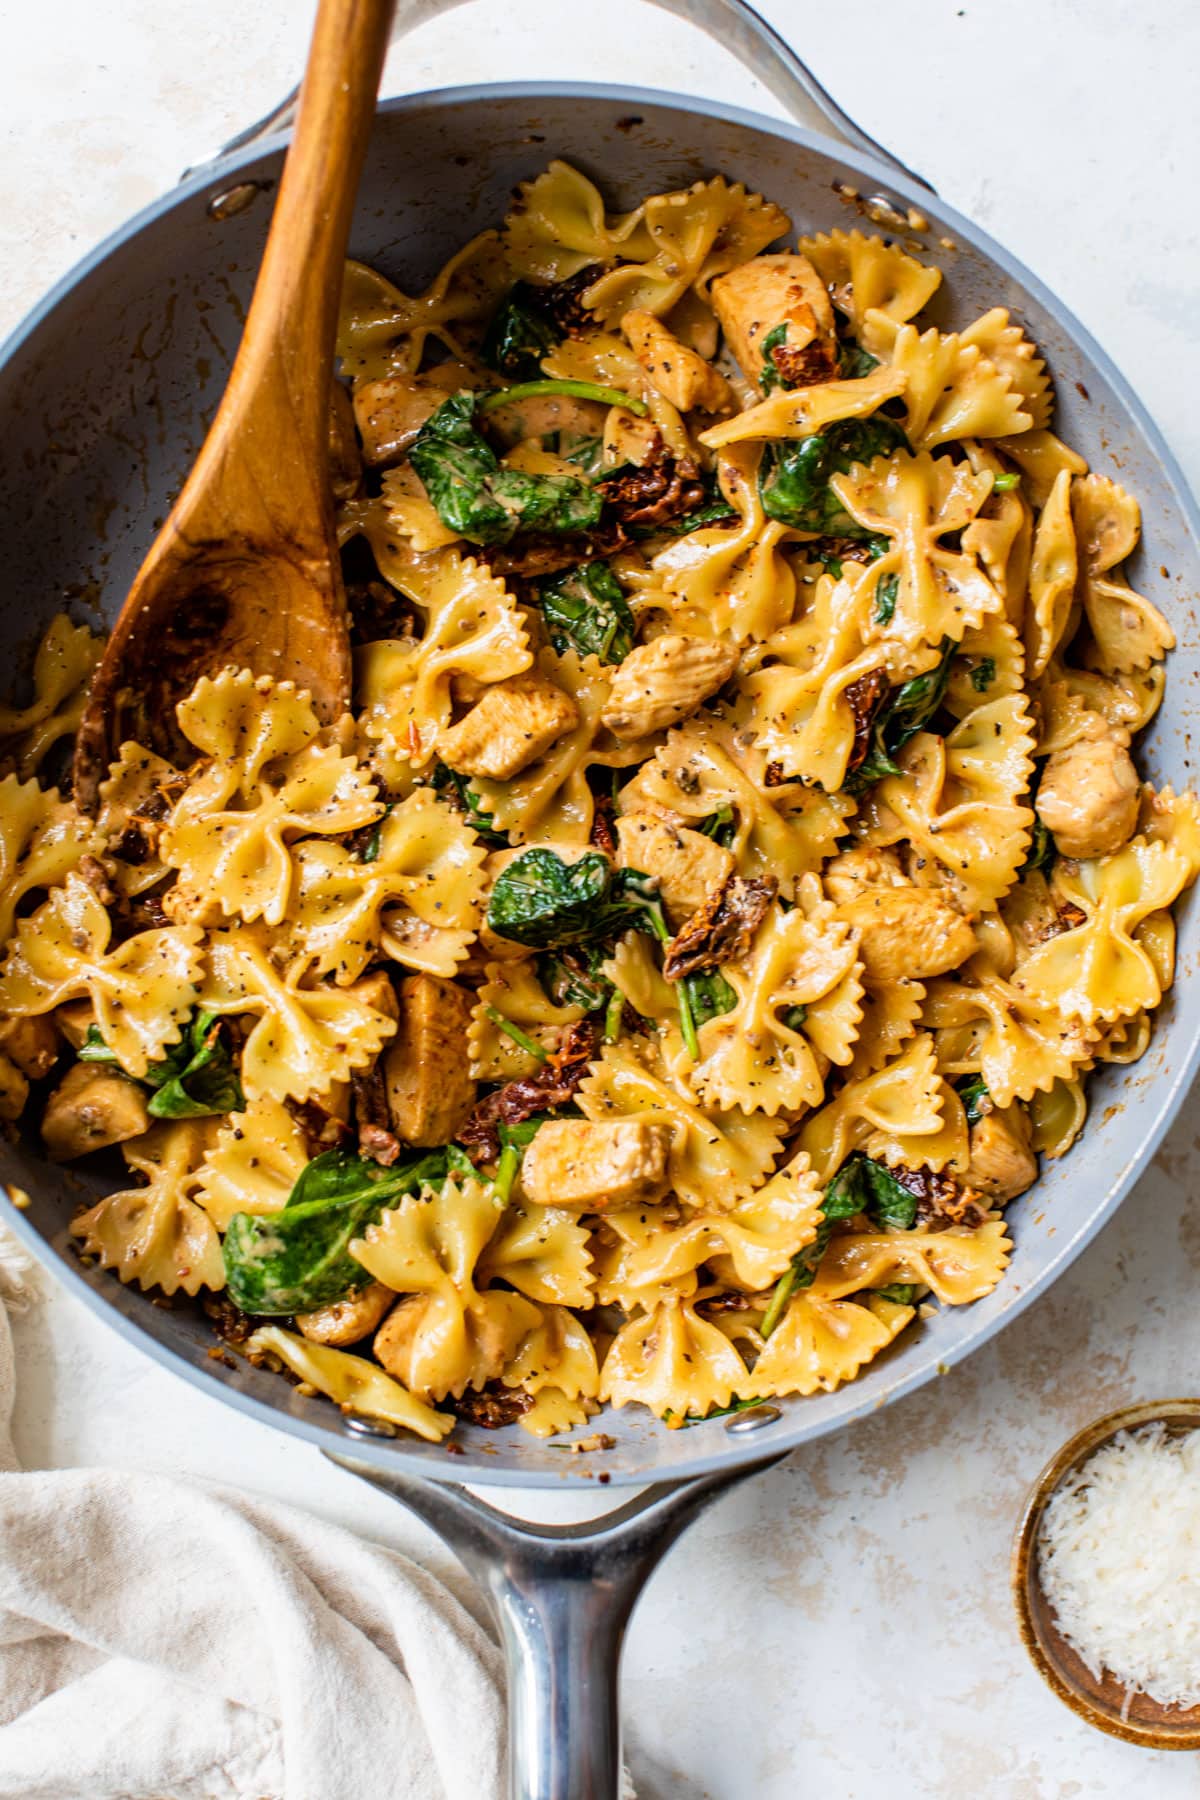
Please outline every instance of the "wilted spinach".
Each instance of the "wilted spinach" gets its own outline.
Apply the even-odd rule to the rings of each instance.
[[[854,1152],[826,1187],[821,1207],[821,1220],[814,1240],[797,1254],[777,1284],[760,1329],[765,1340],[774,1330],[792,1293],[811,1285],[828,1244],[834,1222],[866,1212],[879,1228],[909,1229],[915,1222],[918,1198],[902,1186],[890,1169],[858,1152]]]
[[[596,654],[602,663],[618,664],[631,652],[636,629],[635,620],[616,577],[604,561],[591,561],[539,583],[539,598],[551,645],[561,654],[573,649],[581,656]]]
[[[775,349],[785,346],[787,334],[787,322],[783,321],[775,326],[762,341],[762,365],[759,378],[759,384],[763,393],[767,395],[784,385],[783,377],[774,356]]]
[[[997,673],[995,660],[990,656],[984,656],[970,672],[970,681],[975,691],[983,694],[996,678]]]
[[[466,823],[491,846],[500,848],[509,846],[508,834],[495,828],[493,816],[481,808],[478,796],[470,786],[469,778],[439,762],[433,772],[432,785],[435,791],[443,793],[463,816]]]
[[[723,847],[728,848],[736,833],[736,820],[732,806],[724,802],[720,807],[697,823],[694,828]]]
[[[481,348],[481,357],[488,366],[515,380],[533,379],[539,374],[541,361],[560,341],[560,334],[547,308],[545,291],[525,282],[517,282],[491,317]]]
[[[840,347],[837,372],[840,379],[860,379],[871,373],[873,369],[879,366],[878,359],[854,342],[846,342]]]
[[[207,1116],[244,1111],[245,1101],[239,1076],[223,1038],[223,1027],[216,1014],[197,1011],[184,1029],[179,1044],[171,1048],[162,1060],[150,1063],[138,1083],[153,1090],[146,1107],[150,1115],[163,1120]],[[116,1056],[106,1044],[97,1026],[90,1025],[78,1057],[84,1062],[117,1063]]]
[[[798,530],[861,540],[871,537],[843,508],[829,485],[830,477],[900,448],[908,449],[907,437],[896,422],[878,414],[868,419],[839,421],[823,432],[805,438],[768,445],[758,480],[764,510],[771,517]]]
[[[605,1010],[613,993],[612,983],[601,973],[606,954],[601,947],[580,945],[572,949],[543,953],[537,960],[538,979],[545,992],[556,1005],[578,1005],[587,1013]]]
[[[348,1152],[332,1149],[306,1164],[282,1211],[265,1215],[236,1214],[231,1221],[223,1243],[228,1296],[242,1310],[253,1315],[283,1315],[309,1311],[332,1303],[370,1279],[360,1264],[350,1255],[348,1246],[395,1201],[426,1186],[438,1186],[449,1174],[470,1175],[474,1168],[463,1151],[453,1144],[386,1167]]]
[[[734,1010],[738,1002],[736,991],[718,969],[694,973],[683,978],[678,986],[687,988],[693,1022],[697,1029],[709,1020]]]
[[[440,518],[447,528],[477,544],[506,544],[522,529],[551,534],[586,532],[599,524],[603,500],[587,480],[573,476],[532,474],[504,467],[474,423],[478,396],[466,390],[448,398],[420,430],[409,451],[410,460]]]
[[[897,572],[886,575],[881,575],[877,580],[875,589],[874,622],[881,624],[889,624],[893,618],[899,593],[900,578]]]
[[[935,668],[902,684],[891,692],[874,719],[870,747],[864,761],[848,775],[845,785],[848,791],[860,793],[884,776],[901,772],[895,758],[904,745],[931,720],[939,708],[949,680],[951,663],[958,647],[950,638],[942,641],[940,660]]]
[[[977,1075],[962,1078],[956,1085],[959,1097],[963,1105],[968,1126],[973,1125],[990,1109],[990,1099],[989,1090],[982,1076]]]

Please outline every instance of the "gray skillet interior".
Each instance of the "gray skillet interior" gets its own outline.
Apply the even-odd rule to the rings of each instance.
[[[864,224],[835,184],[901,195],[930,221],[914,246],[946,276],[933,315],[942,324],[964,323],[989,306],[1008,305],[1036,339],[1056,379],[1059,433],[1141,498],[1147,541],[1130,574],[1170,617],[1178,636],[1164,707],[1139,752],[1146,775],[1181,786],[1194,780],[1200,629],[1189,599],[1200,583],[1196,511],[1153,426],[1110,363],[1055,300],[995,245],[950,209],[883,169],[796,128],[649,92],[581,87],[464,89],[390,102],[380,109],[356,216],[351,251],[416,292],[472,233],[500,220],[514,185],[560,155],[594,176],[617,208],[719,171],[783,203],[800,231]],[[215,178],[199,176],[133,221],[68,277],[9,342],[0,365],[0,485],[5,553],[2,624],[5,667],[17,682],[38,633],[63,604],[87,623],[113,616],[206,431],[234,352],[269,220],[270,194],[223,223],[208,217],[207,199],[236,180],[277,180],[282,147],[234,157]],[[874,1410],[980,1345],[1052,1282],[1112,1213],[1152,1153],[1186,1091],[1197,1060],[1196,907],[1181,908],[1178,987],[1163,1007],[1152,1049],[1138,1066],[1106,1069],[1093,1086],[1090,1124],[1078,1147],[1012,1209],[1016,1248],[1007,1277],[990,1298],[925,1323],[840,1393],[782,1403],[780,1419],[749,1436],[729,1437],[722,1421],[672,1433],[636,1407],[608,1413],[603,1425],[618,1441],[601,1463],[615,1484],[679,1477],[778,1452]],[[112,1182],[47,1166],[34,1147],[1,1147],[0,1176],[32,1196],[28,1211],[3,1210],[15,1229],[101,1316],[169,1367],[270,1423],[384,1467],[445,1479],[537,1485],[592,1479],[598,1460],[534,1441],[516,1427],[497,1433],[460,1428],[464,1456],[414,1441],[351,1438],[333,1407],[241,1362],[230,1370],[208,1357],[213,1341],[205,1321],[189,1309],[166,1310],[75,1261],[65,1227],[83,1195]]]

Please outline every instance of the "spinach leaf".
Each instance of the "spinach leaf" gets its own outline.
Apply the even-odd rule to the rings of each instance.
[[[535,949],[550,950],[608,940],[629,927],[647,932],[664,944],[670,937],[656,883],[650,877],[631,869],[614,870],[603,852],[592,850],[570,865],[548,848],[530,847],[509,863],[496,880],[488,905],[487,923],[497,934]]]
[[[884,776],[901,772],[895,758],[904,745],[933,718],[941,703],[949,680],[951,664],[958,647],[949,637],[942,641],[940,660],[934,669],[911,679],[892,691],[873,720],[870,748],[864,761],[846,778],[846,789],[859,794]]]
[[[734,1010],[737,1004],[737,993],[718,969],[684,976],[679,986],[686,988],[693,1022],[697,1029],[709,1020]]]
[[[728,848],[736,833],[736,821],[732,806],[724,802],[720,807],[697,823],[694,828],[723,847]]]
[[[551,849],[534,847],[525,850],[498,875],[488,903],[487,924],[499,935],[535,949],[552,949],[567,945],[584,943],[606,934],[605,912],[613,887],[613,872],[607,858],[599,851],[589,851],[573,864],[567,864]]]
[[[393,810],[394,803],[387,803],[384,812],[367,837],[360,852],[360,861],[367,865],[378,860],[382,846],[382,835],[384,822]]]
[[[536,963],[538,979],[545,992],[556,1005],[579,1005],[588,1013],[605,1010],[613,993],[613,986],[601,972],[606,952],[597,946],[579,946],[571,950],[544,953]]]
[[[444,793],[458,811],[462,813],[466,823],[493,847],[504,848],[510,846],[507,834],[495,828],[493,816],[481,808],[478,795],[471,789],[468,777],[438,762],[433,773],[432,784],[435,791]]]
[[[146,1106],[150,1115],[161,1120],[215,1115],[243,1111],[246,1105],[237,1069],[224,1042],[222,1025],[216,1014],[197,1011],[184,1029],[180,1041],[161,1061],[150,1063],[139,1083],[154,1090]],[[90,1025],[78,1057],[85,1062],[117,1063],[116,1056],[106,1044],[97,1026]]]
[[[546,308],[544,292],[527,282],[518,282],[501,303],[489,322],[480,351],[483,361],[498,372],[517,380],[533,378],[539,374],[541,361],[560,341],[560,336]]]
[[[775,349],[785,345],[787,334],[787,322],[783,321],[775,326],[762,341],[762,365],[759,378],[759,384],[765,396],[784,385],[783,378],[773,354]]]
[[[768,445],[759,476],[760,493],[767,516],[803,531],[862,540],[871,537],[843,508],[828,484],[833,473],[848,473],[855,463],[866,463],[897,448],[908,448],[908,441],[898,424],[882,415],[866,419],[840,421],[821,433],[797,440]]]
[[[897,1283],[884,1286],[871,1290],[881,1297],[902,1305],[913,1305],[919,1292],[918,1284],[908,1283]]]
[[[679,537],[706,526],[730,523],[738,518],[738,513],[718,492],[714,497],[682,517],[650,527],[634,527],[631,534],[636,538],[668,535]]]
[[[1036,870],[1048,873],[1057,857],[1057,848],[1052,835],[1036,813],[1029,852],[1022,867],[1022,872]]]
[[[853,1152],[826,1188],[821,1207],[821,1220],[814,1240],[797,1254],[777,1284],[760,1327],[764,1340],[774,1330],[792,1293],[811,1285],[830,1239],[834,1222],[866,1212],[880,1228],[909,1229],[916,1220],[917,1197],[905,1189],[890,1169],[858,1152]]]
[[[591,561],[539,583],[539,598],[551,645],[560,654],[573,649],[581,656],[596,654],[602,663],[618,664],[632,651],[636,623],[617,578],[604,561]]]
[[[580,437],[570,442],[569,446],[560,448],[564,459],[581,468],[585,475],[594,478],[600,471],[603,460],[603,439],[599,437]]]
[[[447,399],[420,430],[409,451],[410,460],[444,526],[478,544],[508,544],[520,529],[552,534],[586,532],[600,522],[603,501],[588,481],[573,476],[537,475],[502,467],[494,451],[474,425],[477,396],[466,390]]]
[[[990,1102],[989,1090],[982,1076],[976,1075],[962,1078],[956,1085],[958,1094],[963,1105],[968,1125],[974,1125],[990,1108],[990,1104],[985,1108],[982,1102]]]
[[[997,673],[995,660],[990,656],[984,656],[970,672],[970,681],[975,691],[981,694],[985,692],[995,679]]]
[[[425,1186],[439,1186],[448,1174],[473,1174],[473,1165],[458,1147],[452,1145],[385,1167],[346,1151],[330,1150],[308,1163],[295,1184],[283,1210],[269,1215],[235,1214],[223,1242],[228,1295],[246,1313],[269,1316],[308,1311],[331,1303],[370,1280],[363,1268],[349,1253],[348,1245],[398,1199]]]
[[[668,1408],[664,1410],[663,1421],[675,1429],[686,1429],[709,1421],[734,1415],[762,1406],[765,1402],[762,1397],[751,1397],[732,1401],[729,1405],[722,1407],[715,1407],[703,1414],[686,1413],[681,1415]]]
[[[808,1006],[803,1004],[789,1006],[782,1015],[782,1022],[787,1029],[794,1032],[799,1031],[808,1018]]]
[[[862,379],[878,366],[878,360],[854,342],[847,342],[840,347],[838,365],[838,378],[843,379]]]
[[[885,625],[891,622],[894,614],[899,592],[899,574],[894,572],[877,578],[875,590],[874,622]]]

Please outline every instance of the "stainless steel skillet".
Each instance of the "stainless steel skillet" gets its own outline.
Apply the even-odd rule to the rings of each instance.
[[[617,1445],[602,1457],[571,1456],[519,1433],[463,1432],[461,1457],[424,1444],[363,1436],[328,1406],[244,1365],[230,1371],[210,1360],[207,1325],[78,1267],[64,1235],[71,1212],[97,1179],[49,1168],[34,1145],[0,1147],[0,1180],[30,1193],[30,1209],[4,1218],[93,1307],[159,1360],[254,1416],[307,1439],[413,1506],[449,1537],[491,1592],[512,1659],[513,1791],[532,1800],[611,1800],[618,1761],[613,1683],[624,1621],[652,1561],[710,1495],[796,1445],[877,1409],[970,1352],[1048,1287],[1117,1208],[1161,1138],[1192,1079],[1200,1041],[1200,992],[1191,979],[1200,938],[1194,906],[1180,918],[1179,982],[1142,1064],[1106,1070],[1095,1086],[1091,1124],[1080,1144],[1013,1212],[1017,1248],[1007,1279],[987,1301],[940,1317],[845,1391],[675,1433],[622,1411],[603,1420]],[[1145,771],[1157,780],[1195,781],[1191,743],[1200,720],[1200,627],[1189,601],[1200,583],[1200,522],[1170,453],[1108,359],[1034,277],[860,134],[741,0],[661,0],[721,38],[788,104],[817,106],[842,142],[741,112],[644,90],[523,84],[420,95],[381,106],[361,192],[351,250],[413,288],[473,232],[503,214],[511,187],[559,154],[593,174],[618,206],[720,169],[779,200],[804,230],[882,221],[945,271],[937,306],[945,323],[963,322],[990,305],[1009,305],[1041,346],[1057,380],[1060,431],[1101,469],[1115,469],[1142,501],[1148,546],[1132,577],[1169,615],[1179,636],[1163,710],[1148,736]],[[22,668],[32,636],[67,598],[81,617],[114,613],[155,527],[189,467],[225,378],[265,234],[271,191],[283,159],[285,108],[116,234],[55,289],[0,352],[0,502],[7,559],[0,634],[6,664]],[[467,1479],[522,1488],[594,1481],[599,1466],[615,1485],[655,1485],[599,1526],[535,1532],[482,1508],[456,1485]],[[431,0],[400,4],[403,30],[445,8]]]

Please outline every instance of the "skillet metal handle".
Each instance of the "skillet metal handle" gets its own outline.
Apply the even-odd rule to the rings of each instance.
[[[650,3],[695,25],[729,51],[779,99],[800,125],[819,123],[844,142],[933,192],[930,184],[858,126],[833,99],[812,72],[772,26],[745,0],[646,0]],[[213,157],[186,170],[184,178],[212,167],[241,149],[292,127],[299,89],[294,89],[270,112],[228,141]],[[397,0],[391,40],[393,44],[424,23],[462,4],[465,0]],[[893,210],[902,215],[906,209],[883,196]]]
[[[616,1683],[625,1629],[641,1589],[658,1560],[707,1503],[723,1491],[781,1459],[774,1457],[691,1481],[656,1484],[603,1518],[568,1526],[537,1525],[516,1520],[458,1486],[381,1472],[354,1459],[326,1452],[331,1461],[398,1500],[442,1536],[488,1596],[504,1650],[508,1680],[510,1800],[620,1800],[621,1756]]]

